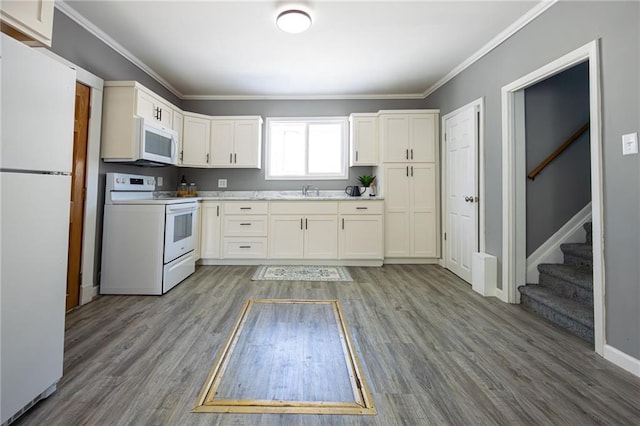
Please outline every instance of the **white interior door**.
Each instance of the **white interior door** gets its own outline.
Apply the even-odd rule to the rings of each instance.
[[[477,161],[478,131],[478,125],[475,105],[469,105],[445,118],[445,162],[446,166],[445,179],[445,202],[446,228],[445,253],[445,267],[466,281],[471,283],[471,259],[472,253],[478,250],[478,222],[477,218],[478,208]]]

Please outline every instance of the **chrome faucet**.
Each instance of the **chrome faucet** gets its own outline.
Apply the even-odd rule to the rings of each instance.
[[[302,194],[303,196],[307,196],[308,191],[311,187],[311,185],[309,184],[307,185],[303,185],[302,190]]]

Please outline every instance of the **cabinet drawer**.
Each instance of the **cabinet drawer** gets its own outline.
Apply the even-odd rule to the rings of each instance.
[[[383,201],[344,201],[339,203],[339,214],[382,214],[383,210]]]
[[[338,210],[338,202],[332,201],[276,201],[271,203],[270,209],[272,214],[302,215],[317,214],[337,214]]]
[[[225,202],[223,205],[223,210],[225,215],[234,215],[238,214],[243,215],[263,215],[267,214],[268,210],[268,202],[261,202],[249,201],[243,202],[237,201],[239,202]]]
[[[232,215],[230,216],[225,216],[223,220],[223,234],[225,237],[234,236],[246,237],[253,236],[267,236],[267,216],[263,215],[257,216]]]
[[[267,259],[267,237],[261,238],[224,238],[223,243],[223,258],[232,259],[254,259],[258,258],[263,259]]]

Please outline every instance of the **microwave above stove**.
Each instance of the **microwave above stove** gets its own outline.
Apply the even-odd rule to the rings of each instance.
[[[140,117],[135,116],[133,119],[132,138],[122,144],[129,143],[133,146],[127,147],[121,147],[121,152],[126,152],[127,156],[119,157],[104,158],[104,161],[111,162],[116,162],[131,163],[139,165],[155,166],[174,165],[178,165],[178,134],[173,130],[162,126],[150,120]]]

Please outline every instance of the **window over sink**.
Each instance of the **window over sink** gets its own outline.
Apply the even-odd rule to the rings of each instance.
[[[265,178],[269,180],[298,180],[339,179],[343,180],[348,178],[347,159],[348,137],[348,117],[296,117],[292,118],[266,118],[266,173]]]

